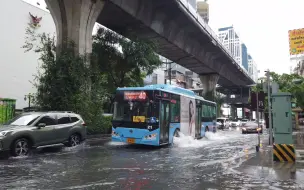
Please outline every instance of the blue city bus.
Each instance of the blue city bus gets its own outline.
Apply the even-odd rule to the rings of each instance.
[[[113,118],[112,125],[112,141],[119,142],[125,142],[131,144],[141,144],[159,146],[173,143],[174,136],[178,137],[180,133],[196,138],[200,138],[204,137],[206,131],[216,131],[216,104],[196,95],[193,91],[174,86],[162,84],[155,85],[150,85],[143,87],[132,87],[118,88],[115,97]]]

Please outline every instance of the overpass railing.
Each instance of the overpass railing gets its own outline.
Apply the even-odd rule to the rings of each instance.
[[[234,57],[228,49],[223,45],[221,40],[219,39],[217,35],[211,28],[201,17],[193,7],[189,4],[188,0],[178,0],[188,11],[198,23],[201,27],[205,29],[206,31],[213,39],[217,44],[222,49],[224,53],[226,53],[228,57],[232,60],[232,63],[236,65],[238,69],[250,78],[247,71],[240,66],[236,61]]]

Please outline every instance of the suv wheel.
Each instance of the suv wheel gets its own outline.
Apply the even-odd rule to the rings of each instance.
[[[17,139],[12,146],[11,152],[13,156],[24,156],[28,155],[28,154],[30,151],[30,144],[29,140],[28,140],[25,138],[20,138],[22,139]]]
[[[81,140],[80,136],[77,134],[72,134],[69,139],[69,146],[74,147],[72,146],[76,146],[80,144]]]

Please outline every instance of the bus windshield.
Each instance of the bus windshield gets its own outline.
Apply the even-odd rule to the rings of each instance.
[[[117,91],[114,104],[114,109],[113,120],[116,121],[120,121],[135,122],[140,123],[147,122],[147,121],[153,114],[155,118],[155,112],[154,114],[152,113],[153,109],[153,91]]]
[[[113,120],[119,121],[142,122],[147,122],[145,121],[149,118],[151,110],[151,107],[149,102],[143,102],[135,101],[129,102],[123,101],[125,102],[115,102],[114,105],[114,111]],[[138,116],[139,117],[134,117],[134,116]]]

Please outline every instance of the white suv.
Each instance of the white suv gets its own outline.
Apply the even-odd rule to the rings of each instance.
[[[217,123],[219,123],[218,128],[223,130],[229,128],[230,127],[230,123],[228,118],[217,118]]]

